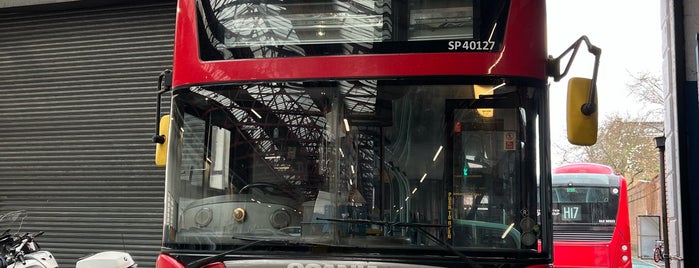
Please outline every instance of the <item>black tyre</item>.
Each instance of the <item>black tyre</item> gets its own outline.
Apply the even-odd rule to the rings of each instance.
[[[655,248],[654,251],[654,253],[653,258],[656,263],[661,261],[662,260],[662,256],[659,248]]]

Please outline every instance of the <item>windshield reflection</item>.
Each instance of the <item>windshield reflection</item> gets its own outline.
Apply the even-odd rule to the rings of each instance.
[[[535,161],[526,159],[536,154],[536,130],[540,97],[533,88],[496,85],[440,85],[390,84],[374,80],[355,81],[283,83],[197,87],[179,91],[174,98],[167,170],[166,219],[166,245],[173,247],[184,244],[208,245],[214,248],[226,244],[243,244],[248,241],[285,242],[372,248],[421,247],[452,248],[517,249],[535,250],[540,230],[536,216],[528,212],[537,210]]]

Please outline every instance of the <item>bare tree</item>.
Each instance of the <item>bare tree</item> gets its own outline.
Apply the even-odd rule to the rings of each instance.
[[[636,118],[614,114],[608,118],[601,126],[598,135],[598,140],[597,144],[587,147],[581,147],[582,151],[583,162],[589,162],[605,164],[611,166],[614,170],[623,174],[627,178],[629,185],[640,179],[645,180],[650,180],[657,172],[657,153],[652,138],[658,134],[654,132],[658,126],[658,122],[645,122],[640,118]]]
[[[659,74],[657,74],[646,72],[642,72],[635,74],[629,74],[633,78],[632,82],[626,84],[629,91],[629,95],[647,106],[648,110],[644,111],[648,117],[653,118],[653,120],[660,121],[663,119],[664,111],[664,94],[663,90],[662,79]]]

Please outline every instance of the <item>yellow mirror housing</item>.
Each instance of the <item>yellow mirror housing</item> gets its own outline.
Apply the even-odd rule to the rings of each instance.
[[[159,127],[159,135],[164,138],[164,143],[156,143],[155,162],[156,167],[165,167],[166,165],[168,140],[167,136],[169,131],[170,121],[170,115],[165,115],[160,118]]]
[[[586,115],[582,112],[582,108],[589,100],[591,92],[592,79],[574,77],[569,80],[567,96],[567,134],[569,142],[576,145],[590,146],[595,144],[597,140],[598,122],[598,113],[596,108],[590,115]],[[597,98],[595,93],[594,103],[594,107],[597,107]]]

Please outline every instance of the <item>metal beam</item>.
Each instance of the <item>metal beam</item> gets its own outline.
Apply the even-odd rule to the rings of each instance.
[[[135,3],[144,2],[146,1],[128,0],[0,0],[0,12],[4,13],[23,12],[28,12],[51,11],[77,9],[92,7],[103,6],[115,4],[120,4],[132,2]],[[166,0],[161,2],[167,2]],[[175,0],[171,2],[176,2]]]
[[[0,8],[11,8],[22,7],[33,6],[53,4],[58,4],[70,2],[80,2],[80,0],[0,0]]]

